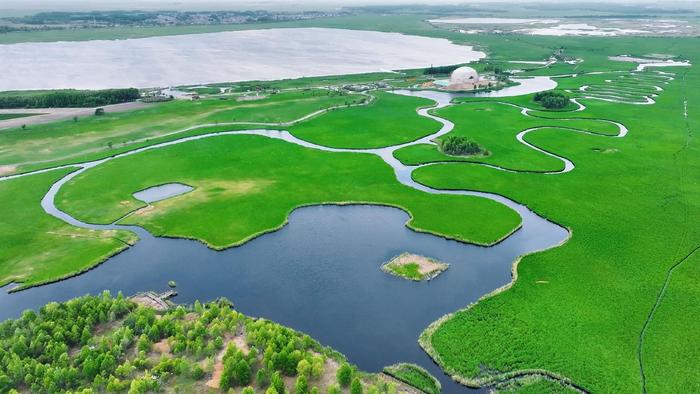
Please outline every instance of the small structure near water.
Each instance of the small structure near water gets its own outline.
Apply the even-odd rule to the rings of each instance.
[[[129,297],[129,299],[139,305],[152,308],[158,311],[164,311],[169,309],[173,304],[167,300],[177,295],[176,291],[171,290],[163,293],[158,294],[158,293],[151,291],[144,292],[135,294],[134,296]]]
[[[382,271],[386,272],[390,274],[414,281],[428,281],[436,277],[444,271],[448,269],[449,265],[427,257],[409,253],[404,253],[395,257],[381,267]]]
[[[497,80],[482,76],[473,68],[467,66],[463,66],[452,71],[449,80],[436,80],[425,83],[422,87],[427,88],[436,88],[449,91],[470,91],[491,88],[496,86],[500,83]]]

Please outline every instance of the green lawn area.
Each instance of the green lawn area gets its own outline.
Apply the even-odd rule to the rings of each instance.
[[[618,127],[612,124],[591,119],[557,120],[523,116],[519,108],[495,101],[471,101],[457,104],[435,111],[435,114],[455,122],[455,129],[447,135],[465,136],[471,138],[488,151],[490,155],[462,156],[453,156],[442,153],[436,145],[416,145],[397,150],[394,155],[405,164],[417,164],[440,161],[464,161],[486,163],[520,171],[557,171],[563,169],[563,161],[534,150],[516,140],[516,135],[523,130],[535,127],[551,127],[530,133],[524,138],[531,143],[533,136],[539,133],[555,131],[562,134],[569,134],[574,132],[556,127],[573,128],[608,135],[617,135]],[[561,118],[566,118],[569,114],[557,112]]]
[[[216,98],[191,101],[178,100],[154,105],[146,109],[79,118],[77,122],[70,120],[29,126],[25,129],[18,128],[5,130],[0,134],[0,144],[4,149],[0,155],[0,165],[18,166],[18,172],[111,155],[146,144],[162,135],[197,125],[230,122],[288,122],[324,108],[358,100],[358,96],[331,94],[322,90],[312,89],[305,91],[282,92],[261,100],[237,102],[234,97],[224,101]],[[234,129],[229,126],[225,129]]]
[[[365,154],[322,152],[259,136],[221,136],[188,142],[113,160],[81,174],[62,188],[57,197],[58,206],[75,216],[90,222],[109,223],[145,205],[131,196],[133,192],[162,183],[179,182],[195,187],[194,191],[168,200],[164,200],[127,218],[125,222],[142,225],[156,235],[163,235],[196,238],[215,248],[223,248],[239,244],[261,233],[273,230],[284,224],[289,213],[296,207],[324,203],[370,203],[400,207],[410,212],[412,219],[407,224],[412,228],[460,240],[490,245],[512,231],[520,224],[520,218],[515,212],[500,204],[483,198],[451,195],[430,195],[401,185],[396,181],[392,169],[376,156]],[[450,212],[456,211],[470,212],[471,220],[465,221]]]
[[[97,231],[75,228],[45,213],[39,203],[53,182],[70,172],[70,170],[57,170],[42,174],[0,182],[0,204],[3,208],[3,219],[0,223],[0,286],[12,282],[21,282],[21,286],[25,287],[59,279],[85,270],[127,247],[137,239],[131,232]]]
[[[659,96],[655,105],[641,106],[584,101],[590,108],[579,114],[621,121],[631,130],[623,139],[607,139],[595,136],[547,131],[532,134],[530,142],[575,161],[577,169],[565,175],[516,174],[456,163],[426,167],[413,174],[417,181],[433,187],[482,190],[503,194],[525,204],[544,216],[573,229],[572,239],[559,248],[524,257],[518,266],[518,279],[510,289],[455,314],[438,326],[436,331],[425,340],[447,372],[481,383],[493,376],[485,371],[507,372],[540,368],[570,379],[592,392],[641,392],[638,352],[641,331],[665,280],[667,270],[698,246],[700,213],[700,184],[695,179],[700,171],[700,153],[692,132],[700,122],[700,93],[691,87],[700,83],[698,67],[673,69],[680,75]],[[646,333],[643,351],[648,391],[653,392],[688,392],[698,388],[696,354],[691,354],[700,341],[697,328],[695,299],[699,291],[695,256],[672,275],[668,291]],[[688,121],[683,118],[685,99],[688,104]]]
[[[433,105],[433,101],[425,99],[398,95],[380,91],[375,91],[376,100],[367,106],[335,110],[323,116],[301,123],[289,128],[290,132],[301,139],[325,146],[341,148],[377,148],[412,141],[439,130],[440,126],[438,122],[416,115],[416,108]]]

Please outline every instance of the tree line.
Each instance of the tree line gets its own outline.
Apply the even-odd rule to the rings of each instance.
[[[423,74],[425,75],[444,74],[448,74],[452,72],[458,68],[462,66],[459,65],[451,65],[447,66],[432,66],[428,68],[424,69]]]
[[[42,108],[65,107],[94,107],[112,104],[115,104],[137,100],[140,96],[138,89],[134,88],[127,88],[123,89],[91,90],[90,91],[72,90],[65,90],[45,92],[30,92],[18,94],[12,94],[0,95],[0,108]]]
[[[86,296],[63,303],[49,303],[37,312],[26,310],[19,319],[0,322],[0,392],[16,393],[22,391],[38,393],[72,392],[76,393],[119,392],[132,394],[163,391],[189,391],[197,387],[205,389],[204,382],[212,377],[214,365],[223,352],[223,369],[219,382],[221,391],[228,392],[279,394],[318,394],[321,388],[329,394],[342,394],[342,387],[349,387],[350,394],[396,394],[396,385],[377,379],[372,383],[366,381],[367,377],[346,362],[343,356],[331,349],[323,347],[309,336],[267,320],[250,318],[234,310],[230,302],[224,299],[206,304],[196,302],[190,307],[181,306],[162,312],[137,305],[120,294],[115,297],[106,292],[98,296]],[[338,364],[334,383],[321,385],[327,367]],[[285,386],[284,379],[294,378],[293,388]]]

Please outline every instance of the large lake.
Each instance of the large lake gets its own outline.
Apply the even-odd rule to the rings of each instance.
[[[0,59],[12,61],[0,61],[0,90],[49,89],[63,88],[92,89],[122,87],[148,87],[253,80],[272,80],[297,77],[348,74],[414,68],[470,62],[485,57],[484,52],[474,51],[471,47],[453,44],[449,40],[381,32],[318,28],[295,28],[239,31],[119,40],[101,40],[70,42],[27,43],[0,45]]]

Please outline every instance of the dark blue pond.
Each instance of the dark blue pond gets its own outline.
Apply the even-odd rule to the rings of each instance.
[[[398,362],[413,362],[425,367],[441,380],[446,393],[465,391],[464,387],[452,382],[428,357],[416,343],[420,333],[433,321],[447,313],[456,311],[510,280],[511,263],[521,254],[551,246],[566,238],[566,230],[541,219],[527,221],[528,225],[500,244],[487,248],[470,245],[414,232],[406,228],[407,214],[398,209],[370,206],[316,206],[297,210],[290,217],[290,224],[279,231],[258,238],[240,247],[216,252],[195,241],[152,237],[144,232],[136,245],[87,273],[71,279],[13,294],[0,291],[0,320],[17,317],[24,309],[39,307],[49,301],[61,301],[89,293],[96,294],[105,289],[130,295],[143,290],[166,290],[168,280],[176,280],[179,294],[173,301],[182,303],[226,297],[233,301],[238,310],[252,316],[264,317],[307,333],[325,345],[335,348],[364,370],[379,371],[383,366]],[[417,283],[382,273],[380,265],[401,252],[417,253],[449,263],[451,268],[431,282]]]

